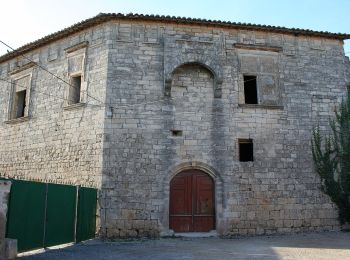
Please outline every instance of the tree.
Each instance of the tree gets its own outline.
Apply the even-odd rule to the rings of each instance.
[[[324,193],[330,196],[331,200],[338,206],[339,212],[339,219],[341,224],[350,223],[350,91],[348,91],[346,99],[342,101],[340,107],[336,110],[334,119],[330,120],[331,131],[328,136],[322,137],[320,131],[319,127],[317,127],[313,130],[312,147],[312,152],[315,168],[321,179],[321,188]]]

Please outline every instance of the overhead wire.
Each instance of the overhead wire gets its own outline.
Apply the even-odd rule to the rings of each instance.
[[[213,115],[214,113],[210,113],[209,111],[204,111],[202,110],[209,106],[205,106],[198,107],[197,111],[185,111],[181,112],[177,111],[167,111],[170,113],[166,114],[162,114],[165,116],[175,116],[189,114],[197,114],[202,112],[202,113]],[[66,101],[67,99],[53,95],[43,92],[33,89],[30,90],[41,94],[59,99]],[[164,101],[169,99],[173,101],[177,99],[183,99],[183,97],[177,97],[175,98],[169,97],[160,100],[154,101],[152,103]],[[15,83],[12,82],[2,78],[0,78],[0,80],[11,84],[14,84],[21,87],[25,88],[25,86]],[[105,106],[91,104],[87,104],[87,105],[92,106],[104,107]],[[154,113],[148,116],[153,116],[156,111],[149,111]],[[205,102],[201,101],[201,104],[206,103],[212,103],[210,102]],[[152,102],[146,102],[143,104],[149,104]],[[215,112],[216,116],[217,115],[221,113]],[[36,120],[37,119],[41,117],[35,116]],[[47,115],[43,116],[43,117],[47,118]],[[54,111],[51,108],[50,111]],[[229,104],[231,103],[227,103],[225,104]]]
[[[75,101],[71,99],[66,99],[58,96],[56,95],[49,94],[45,92],[43,92],[33,88],[31,88],[31,91],[35,92],[48,96],[52,97],[66,101]],[[16,83],[10,81],[0,77],[0,80],[6,82],[10,84],[24,88],[26,88],[26,87],[20,84]],[[101,105],[90,104],[86,104],[86,105],[95,106],[99,106]],[[103,106],[101,106],[101,107],[105,107]]]
[[[72,85],[65,80],[53,73],[48,70],[37,62],[36,62],[29,58],[25,55],[21,53],[20,53],[15,49],[10,46],[1,40],[0,39],[0,43],[1,43],[12,50],[13,52],[17,53],[21,56],[27,60],[31,62],[41,69],[45,71],[54,77],[60,80],[64,83],[72,87],[73,87]],[[105,103],[98,99],[92,96],[88,93],[87,92],[87,96],[88,96],[93,99],[101,103],[101,104],[105,104]]]
[[[110,106],[109,107],[117,109],[122,109],[137,106],[147,105],[150,104],[164,101],[167,100],[182,99],[185,97],[180,97],[174,98],[170,97],[166,97],[157,100],[144,102],[140,103],[132,104],[122,104],[122,105],[118,107]],[[256,80],[255,78],[253,79],[251,79],[243,81],[243,83],[251,81]]]
[[[46,122],[50,117],[51,113],[55,112],[59,113],[63,112],[62,107],[61,105],[60,107],[54,108],[50,107],[49,110],[50,110],[50,114],[46,113],[42,113],[40,116],[37,112],[33,118],[35,118],[35,120],[43,121],[44,118]],[[58,99],[64,100],[64,101],[68,99],[66,99],[61,97],[37,90],[32,88],[30,91],[36,93],[51,97]],[[12,84],[14,84],[23,88],[25,88],[25,86],[18,84],[12,82],[2,78],[0,78],[0,81],[3,81]],[[97,107],[104,107],[104,106],[87,103],[85,103],[84,106]]]
[[[162,115],[167,117],[168,115],[173,117],[183,115],[195,114],[201,117],[211,115],[209,116],[217,115],[223,115],[227,116],[227,114],[219,111],[211,111],[215,106],[212,101],[207,101],[201,100],[200,104],[207,104],[199,107],[194,111],[176,111],[176,106],[175,109],[171,111],[162,111]],[[178,99],[184,100],[183,96],[179,97],[168,97],[161,99],[153,101],[135,104],[130,105],[122,107],[117,107],[121,109],[124,108],[128,108],[134,106],[146,105],[150,104],[169,100],[174,101]],[[53,95],[33,89],[31,91],[37,92],[41,94],[59,99],[63,100],[67,100],[67,99],[54,95]],[[144,115],[138,119],[142,119],[155,116],[160,114],[156,111],[149,110],[145,112],[152,112],[148,115]],[[19,86],[24,88],[24,86],[17,83],[12,82],[2,78],[0,80],[5,82]],[[36,119],[45,118],[47,119],[47,115],[41,117],[39,116],[35,116]],[[105,106],[90,104],[85,104],[90,106],[105,107]],[[234,104],[231,102],[224,102],[223,105],[229,105]],[[133,113],[138,113],[141,111],[135,111],[134,109]],[[128,116],[124,114],[123,118],[128,118]],[[54,111],[51,108],[50,111]],[[57,110],[61,112],[61,109]],[[206,109],[209,108],[210,110]]]
[[[129,104],[115,104],[120,106],[116,107],[111,104],[107,104],[104,102],[94,97],[88,93],[87,92],[87,96],[101,103],[103,105],[88,104],[87,102],[87,105],[104,107],[108,107],[112,109],[122,109],[152,104],[162,102],[168,100],[183,99],[183,97],[171,98],[173,97],[167,97],[151,101],[141,102],[143,103]],[[65,80],[53,73],[48,70],[44,67],[38,63],[29,58],[25,55],[21,53],[18,54],[23,57],[27,60],[31,62],[41,69],[45,71],[54,77],[58,79],[69,86],[73,87],[72,85]],[[50,94],[34,89],[31,90],[33,91],[45,95],[58,98],[59,99],[67,101],[71,101],[70,99],[66,99],[55,95]],[[1,43],[12,50],[13,51],[18,53],[18,51],[13,48],[12,47],[1,40],[0,39],[0,43]],[[0,79],[1,80],[7,82],[11,84],[16,84],[20,86],[18,83],[14,83],[5,79],[1,78]],[[244,83],[249,81],[256,80],[255,78],[243,81]]]
[[[120,106],[116,107],[111,105],[109,106],[110,108],[119,109],[124,109],[133,107],[142,106],[148,105],[165,101],[169,100],[174,101],[178,99],[183,99],[184,97],[182,96],[180,97],[167,97],[151,101],[133,104],[124,104]],[[71,101],[73,100],[63,98],[56,95],[49,94],[35,89],[31,89],[31,91],[39,93],[48,96],[56,98],[62,100],[67,101]],[[10,81],[2,78],[0,78],[0,80],[5,82],[25,88],[24,86]],[[176,115],[183,114],[189,114],[198,113],[199,111],[196,112],[194,111],[191,112],[189,111],[185,112],[176,112],[175,111]],[[105,106],[99,105],[86,103],[86,105],[98,107],[107,107]],[[254,80],[256,79],[245,80],[244,82]],[[230,102],[224,102],[227,104],[233,104]],[[209,102],[207,103],[211,103],[213,102]],[[200,102],[203,103],[203,101]],[[218,112],[214,113],[217,114],[217,113]]]

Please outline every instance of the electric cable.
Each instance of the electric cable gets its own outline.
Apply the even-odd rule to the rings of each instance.
[[[17,53],[21,56],[25,58],[27,60],[31,62],[41,69],[45,71],[54,77],[60,80],[67,85],[72,87],[72,85],[65,80],[51,72],[38,63],[29,58],[25,55],[21,53],[18,53],[18,51],[7,44],[1,40],[0,39],[0,43],[1,43],[12,50],[13,52]],[[96,98],[92,96],[87,93],[87,97],[88,96],[97,101],[101,103],[101,104],[105,104],[105,103]]]
[[[36,92],[47,96],[54,97],[58,99],[60,99],[66,101],[73,101],[75,100],[67,99],[63,98],[55,95],[49,94],[45,92],[40,91],[33,88],[31,88],[30,91]],[[0,78],[0,80],[8,83],[12,85],[18,86],[23,88],[27,88],[26,87],[17,83],[12,82],[2,78]],[[94,106],[96,106],[105,107],[103,106],[93,104],[85,103],[87,105]]]
[[[155,103],[162,102],[169,99],[174,100],[174,98],[168,97],[163,98],[158,100],[149,101],[140,103],[132,104],[123,104],[117,107],[116,107],[111,104],[107,104],[96,98],[87,93],[87,96],[99,102],[105,106],[100,106],[103,107],[107,107],[115,109],[119,109],[130,108],[132,107],[145,105]],[[31,62],[41,69],[45,71],[54,77],[60,80],[66,84],[72,87],[72,85],[65,80],[53,73],[48,70],[44,67],[38,63],[29,58],[25,55],[20,53],[9,45],[4,42],[1,39],[0,42],[1,43],[12,50],[14,52],[16,52],[27,60]],[[38,90],[33,89],[33,91],[46,95],[55,97],[63,100],[70,101],[72,100],[62,98],[57,96],[38,91]],[[0,80],[5,81],[11,84],[15,84],[2,78],[0,78]],[[243,83],[254,80],[256,80],[256,78],[255,78],[243,81]],[[98,106],[99,105],[89,104],[88,105]],[[178,98],[182,98],[184,97],[180,97]]]

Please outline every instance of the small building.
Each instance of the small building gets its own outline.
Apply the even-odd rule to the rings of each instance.
[[[310,141],[313,127],[318,124],[327,132],[329,117],[344,96],[350,81],[350,67],[348,58],[344,54],[343,43],[350,35],[288,28],[164,16],[109,14],[101,14],[19,48],[0,57],[0,176],[98,187],[99,193],[98,226],[102,237],[130,237],[166,235],[174,232],[204,232],[214,230],[220,235],[266,234],[338,229],[337,209],[328,197],[320,191],[320,179],[313,169]]]

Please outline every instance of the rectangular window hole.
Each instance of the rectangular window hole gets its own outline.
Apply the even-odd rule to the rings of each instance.
[[[251,76],[245,75],[243,76],[244,80],[244,90],[245,104],[258,104],[257,85],[257,77],[255,76]]]
[[[15,108],[16,109],[15,118],[25,117],[24,116],[25,112],[26,100],[26,90],[24,90],[16,92],[15,101],[16,99]]]
[[[253,140],[251,139],[240,139],[238,140],[239,148],[239,161],[243,162],[254,161],[253,152]]]
[[[171,130],[172,136],[174,136],[178,137],[183,135],[183,131],[181,130]]]
[[[71,84],[69,90],[69,95],[68,99],[69,99],[68,103],[71,104],[75,104],[80,102],[81,83],[81,75],[77,75],[79,76],[75,76],[71,77],[71,81],[70,82]]]

